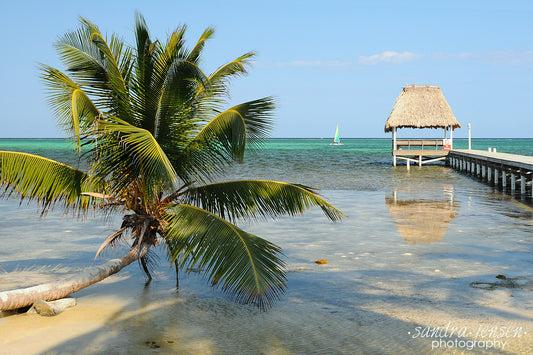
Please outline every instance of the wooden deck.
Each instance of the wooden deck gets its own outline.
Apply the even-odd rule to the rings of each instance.
[[[533,171],[533,156],[525,156],[521,155],[504,153],[496,152],[492,152],[477,150],[458,149],[451,151],[454,157],[461,157],[482,160],[495,164],[508,165]]]
[[[447,164],[453,168],[463,173],[474,176],[485,182],[502,190],[514,194],[520,193],[521,196],[527,196],[533,199],[533,190],[532,186],[533,174],[533,156],[527,156],[505,153],[462,149],[460,150],[451,150],[448,156]]]
[[[393,141],[393,148],[392,152],[393,156],[393,165],[396,166],[396,159],[406,160],[407,165],[408,170],[411,162],[421,166],[427,163],[443,160],[445,160],[450,150],[444,150],[443,141],[442,139],[398,139]]]

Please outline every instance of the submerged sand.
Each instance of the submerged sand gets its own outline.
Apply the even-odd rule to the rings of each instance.
[[[135,264],[120,273],[75,294],[79,304],[54,317],[4,313],[0,319],[0,354],[329,354],[480,354],[491,353],[514,354],[533,354],[533,265],[531,261],[531,211],[513,201],[488,201],[455,197],[453,201],[454,217],[435,214],[447,227],[445,233],[436,240],[421,238],[407,238],[402,223],[419,212],[409,210],[400,221],[388,208],[388,197],[380,193],[327,192],[334,203],[351,217],[339,225],[325,222],[319,211],[312,211],[304,217],[263,223],[245,228],[285,248],[288,271],[288,291],[267,313],[250,306],[236,304],[194,276],[181,278],[181,291],[174,290],[172,269],[162,261],[155,281],[145,288],[143,275]],[[0,272],[0,290],[46,281],[67,275],[91,262],[102,235],[91,235],[89,228],[71,226],[64,233],[84,236],[64,244],[65,239],[54,226],[41,244],[49,250],[38,247],[31,251],[37,260],[42,260],[55,250],[54,237],[64,254],[87,253],[75,263],[65,259],[62,266],[25,267],[29,262],[8,272]],[[23,239],[0,257],[5,267],[30,258]],[[447,186],[439,199],[450,200]],[[313,262],[318,259],[328,259],[328,264],[318,265]],[[422,227],[429,224],[427,212],[419,214],[425,218]],[[495,276],[504,274],[513,284]],[[421,205],[423,212],[428,207],[426,198]],[[50,260],[46,265],[54,265],[58,260]],[[410,195],[408,207],[413,208]]]
[[[473,302],[448,301],[441,296],[429,298],[424,294],[414,294],[410,283],[386,284],[378,281],[353,286],[358,289],[339,296],[344,300],[338,305],[324,298],[307,295],[304,288],[312,285],[298,285],[269,311],[262,312],[252,307],[239,305],[216,293],[195,294],[186,290],[198,288],[197,279],[182,280],[183,290],[179,292],[172,288],[171,280],[160,280],[145,288],[136,272],[123,271],[122,275],[113,276],[101,284],[93,286],[76,294],[78,305],[54,317],[48,317],[32,314],[4,314],[0,321],[0,354],[141,354],[150,353],[173,354],[349,354],[474,353],[486,353],[486,349],[506,354],[533,354],[533,315],[530,284],[524,283],[525,288],[497,288],[491,291],[471,288],[466,291],[475,294],[479,301]],[[318,285],[334,287],[335,281],[330,282],[311,268],[293,272],[315,274]],[[434,280],[435,289],[448,288],[452,293],[448,278]],[[461,294],[466,290],[454,290]]]

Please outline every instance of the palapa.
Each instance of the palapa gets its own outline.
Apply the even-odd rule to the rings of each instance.
[[[461,127],[454,115],[450,106],[447,102],[443,94],[438,86],[430,85],[408,85],[403,88],[403,90],[399,96],[385,125],[385,132],[389,132],[396,128],[444,128],[451,127],[453,130]]]

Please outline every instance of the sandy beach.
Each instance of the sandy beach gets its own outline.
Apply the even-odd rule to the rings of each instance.
[[[531,280],[527,289],[498,289],[491,291],[455,289],[447,279],[433,280],[433,287],[460,293],[474,293],[478,300],[471,303],[466,297],[464,302],[447,300],[440,293],[431,298],[422,294],[414,294],[410,285],[385,285],[381,282],[359,283],[351,293],[337,296],[350,303],[350,311],[322,300],[302,296],[302,287],[313,287],[309,285],[291,288],[285,298],[267,312],[260,312],[250,307],[233,304],[219,295],[207,293],[200,295],[186,294],[190,281],[184,282],[183,290],[178,294],[161,281],[144,289],[138,277],[126,272],[121,276],[113,276],[105,282],[77,294],[78,305],[54,317],[35,315],[5,315],[0,321],[1,339],[0,350],[2,354],[143,354],[148,353],[179,354],[363,354],[442,353],[449,354],[484,353],[489,350],[505,354],[525,354],[533,352],[533,342],[529,332],[533,327],[531,304]],[[314,286],[328,286],[327,276]]]

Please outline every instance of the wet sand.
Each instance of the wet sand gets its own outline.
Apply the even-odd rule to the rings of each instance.
[[[408,288],[400,289],[396,286],[385,286],[379,282],[370,283],[343,296],[351,306],[338,306],[302,294],[305,283],[290,289],[287,295],[269,311],[261,312],[248,306],[237,305],[215,292],[196,295],[185,290],[197,288],[196,280],[183,280],[184,290],[178,293],[170,287],[170,281],[157,281],[145,289],[136,274],[125,271],[123,275],[113,276],[105,282],[77,293],[78,305],[52,317],[29,314],[4,315],[0,320],[0,354],[143,354],[147,353],[220,354],[360,354],[459,353],[483,353],[489,341],[506,341],[502,352],[501,345],[496,353],[513,354],[533,353],[533,337],[527,332],[533,329],[533,314],[530,297],[532,289],[470,290],[479,295],[479,302],[473,303],[429,299],[422,295],[411,294]],[[317,287],[329,286],[328,280],[318,280]],[[470,352],[466,347],[474,341],[478,341]],[[454,326],[459,337],[451,335]],[[496,339],[488,333],[498,331]],[[438,284],[448,282],[442,279],[434,281]],[[448,346],[457,339],[457,345]],[[523,309],[524,304],[528,305],[528,310]]]

